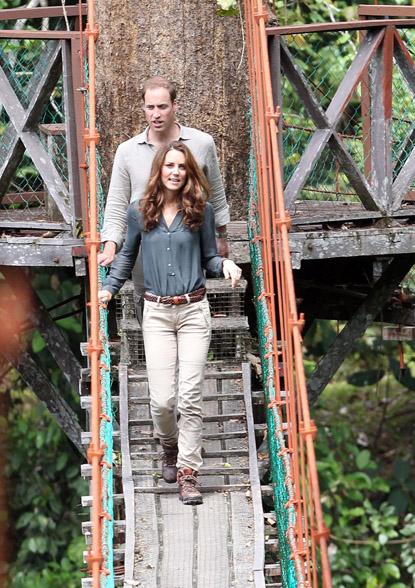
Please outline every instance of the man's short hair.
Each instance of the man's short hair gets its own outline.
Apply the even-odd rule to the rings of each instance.
[[[172,102],[176,101],[177,93],[176,85],[171,81],[166,78],[160,76],[156,76],[146,80],[143,85],[141,95],[143,102],[145,97],[145,93],[149,90],[160,88],[164,88],[168,90]]]

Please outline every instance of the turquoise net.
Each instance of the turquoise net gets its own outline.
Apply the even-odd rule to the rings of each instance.
[[[301,577],[301,566],[295,565],[290,544],[295,540],[293,533],[295,525],[295,513],[294,506],[287,507],[287,503],[293,496],[290,459],[287,453],[282,451],[285,447],[285,441],[283,433],[283,424],[277,409],[267,408],[268,441],[270,454],[271,478],[276,518],[282,581],[284,588],[293,588],[304,586]],[[274,385],[274,365],[273,356],[268,354],[273,349],[273,339],[274,335],[270,326],[270,319],[265,297],[260,298],[260,294],[265,291],[263,279],[261,241],[256,239],[261,233],[257,207],[258,203],[256,165],[254,156],[251,152],[250,169],[248,235],[250,246],[251,265],[254,288],[254,295],[258,326],[258,332],[262,371],[262,376],[266,405],[276,397]]]

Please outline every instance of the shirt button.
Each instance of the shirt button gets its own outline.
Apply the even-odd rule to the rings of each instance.
[[[170,247],[167,247],[167,251],[170,251]]]
[[[171,267],[171,264],[169,262],[168,266]]]

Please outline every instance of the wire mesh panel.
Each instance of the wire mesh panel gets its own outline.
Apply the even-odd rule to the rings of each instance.
[[[72,85],[79,73],[71,71],[75,63],[70,57],[78,40],[48,38],[52,33],[47,32],[33,38],[7,38],[4,34],[0,41],[0,224],[9,229],[53,229],[53,222],[61,223],[57,230],[61,230],[63,221],[66,225],[72,225],[73,233],[76,228],[76,220],[81,217],[81,199],[79,183],[79,160],[76,134],[81,132],[78,99]],[[46,19],[34,18],[31,35],[35,36],[33,29],[43,29],[47,26],[66,27],[65,19]],[[29,21],[25,19],[20,23],[16,20],[10,28],[23,28]],[[9,23],[0,20],[0,26],[3,30]],[[67,22],[71,28],[73,19]]]
[[[293,211],[299,201],[303,202],[301,210],[305,210],[304,201],[326,201],[357,204],[363,204],[364,208],[389,213],[397,210],[406,199],[413,200],[412,189],[414,184],[415,166],[410,157],[415,144],[414,63],[415,34],[413,29],[324,30],[323,24],[320,31],[294,30],[288,35],[286,27],[279,38],[281,69],[280,87],[283,137],[284,181],[287,203]]]
[[[394,95],[392,117],[392,150],[393,178],[395,179],[398,175],[407,161],[415,146],[415,111],[414,90],[410,88],[401,70],[395,67],[393,72],[393,87],[392,91]],[[412,60],[415,60],[415,30],[411,29],[404,29],[397,32],[403,43],[403,44]],[[411,194],[415,186],[415,182],[411,181],[411,189],[408,195],[412,200],[415,194]],[[395,66],[397,65],[397,58],[394,59]]]
[[[27,218],[34,214],[36,219],[50,219],[61,220],[62,216],[51,195],[45,180],[46,174],[39,169],[38,158],[47,157],[67,190],[69,189],[63,84],[61,58],[56,56],[59,50],[59,41],[38,39],[0,39],[0,62],[2,81],[0,92],[0,101],[2,105],[0,112],[0,168],[3,172],[0,178],[1,218],[15,219],[18,211]],[[30,150],[22,139],[21,129],[35,133],[35,138],[30,137]]]
[[[209,361],[230,364],[241,361],[244,355],[248,330],[248,322],[244,314],[244,299],[246,287],[246,281],[242,279],[236,288],[232,289],[228,281],[219,279],[208,279],[207,284],[207,297],[211,308],[212,324],[212,334],[208,357]],[[134,299],[134,287],[132,281],[127,281],[116,298],[116,314],[119,333],[128,354],[128,360],[133,366],[145,367],[145,354],[141,328],[137,320]]]
[[[282,42],[286,47],[294,63],[299,69],[307,82],[310,89],[323,110],[327,109],[334,96],[336,91],[354,58],[359,39],[356,31],[312,33],[306,34],[294,34],[284,38]],[[310,115],[305,105],[304,101],[288,78],[284,76],[282,89],[283,105],[284,182],[287,184],[293,175],[311,137],[317,129],[316,123]],[[330,148],[326,147],[315,164],[303,188],[300,198],[304,200],[342,200],[358,202],[359,200],[347,179],[341,172],[337,161]],[[363,159],[362,147],[361,102],[361,90],[358,89],[343,113],[338,125],[339,134],[346,140],[349,149],[360,154],[359,160]]]

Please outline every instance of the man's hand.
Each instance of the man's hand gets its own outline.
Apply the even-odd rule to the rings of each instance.
[[[227,258],[229,255],[229,244],[227,240],[227,237],[216,237],[216,242],[218,253],[221,257],[223,257]]]
[[[242,272],[241,268],[232,261],[226,258],[223,262],[223,271],[225,279],[231,279],[231,284],[232,288],[236,287],[240,278],[241,278]]]
[[[102,290],[98,291],[98,300],[100,304],[106,308],[106,307],[108,303],[111,299],[112,298],[112,294],[109,291],[105,290]]]
[[[111,264],[115,258],[116,248],[116,243],[112,241],[106,241],[104,247],[103,251],[98,254],[98,264],[105,267]]]

